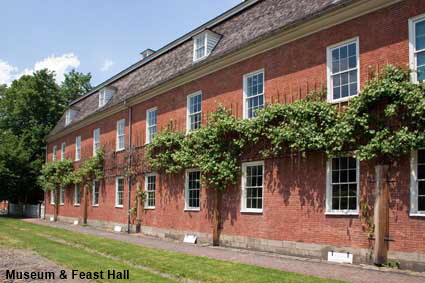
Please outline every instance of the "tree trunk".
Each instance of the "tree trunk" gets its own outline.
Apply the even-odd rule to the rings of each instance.
[[[389,199],[388,172],[388,165],[378,165],[375,167],[376,181],[375,193],[374,216],[374,236],[375,240],[374,247],[374,263],[377,265],[384,265],[387,261],[388,245],[386,239],[388,239],[389,233]]]
[[[88,212],[88,186],[86,183],[83,187],[83,220],[83,224],[87,224]]]
[[[137,192],[136,199],[136,233],[140,233],[141,231],[141,209],[142,211],[141,203],[142,201],[138,193]]]
[[[55,189],[54,196],[55,194],[54,210],[54,220],[55,222],[58,221],[59,205],[59,189]]]
[[[221,215],[222,195],[222,191],[219,189],[215,189],[214,192],[214,203],[213,228],[213,246],[219,246],[220,244],[221,223]]]

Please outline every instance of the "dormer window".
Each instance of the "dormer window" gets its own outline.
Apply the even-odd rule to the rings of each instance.
[[[114,88],[106,87],[101,90],[100,89],[99,96],[99,108],[102,107],[108,103],[108,102],[114,94],[115,93],[115,89]]]
[[[193,61],[195,62],[204,59],[208,56],[210,55],[210,54],[216,46],[220,38],[220,35],[210,31],[204,31],[204,32],[198,35],[193,38],[194,46],[194,50]]]
[[[69,125],[71,123],[75,116],[76,112],[75,110],[71,109],[70,109],[66,111],[65,118],[65,126]]]

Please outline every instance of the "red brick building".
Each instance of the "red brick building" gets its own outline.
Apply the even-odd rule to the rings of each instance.
[[[201,241],[210,241],[212,232],[212,212],[209,193],[199,182],[200,171],[188,170],[182,175],[174,176],[145,172],[129,185],[121,167],[128,148],[141,147],[171,121],[177,131],[195,130],[220,103],[230,109],[239,118],[251,118],[254,110],[274,102],[289,103],[301,99],[313,90],[328,87],[328,103],[342,103],[356,95],[372,73],[380,70],[386,64],[407,65],[420,70],[425,66],[425,0],[320,0],[316,1],[298,0],[248,0],[156,51],[145,50],[143,59],[100,85],[71,104],[48,138],[48,160],[67,158],[74,160],[76,165],[93,154],[94,148],[103,145],[112,165],[105,180],[93,186],[88,214],[89,223],[108,226],[121,225],[126,229],[129,207],[133,207],[136,181],[144,183],[148,193],[142,220],[144,233],[164,237],[180,238],[186,234],[196,234]],[[354,261],[368,261],[370,242],[361,225],[359,199],[372,196],[374,164],[343,157],[330,160],[319,154],[309,154],[306,159],[284,157],[279,160],[262,160],[258,157],[247,156],[243,164],[241,183],[225,192],[223,209],[222,242],[226,245],[322,258],[326,258],[328,251],[341,251],[354,253]],[[391,191],[389,257],[422,269],[425,265],[425,192],[422,188],[422,164],[425,153],[420,151],[402,159],[390,169],[395,177]],[[77,220],[81,218],[78,188],[66,188],[60,193],[59,220]],[[51,194],[46,194],[47,215],[53,214]]]

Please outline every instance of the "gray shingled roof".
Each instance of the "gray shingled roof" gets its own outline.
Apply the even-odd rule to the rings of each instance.
[[[149,89],[174,78],[195,67],[209,62],[258,40],[298,24],[355,1],[354,0],[263,0],[254,5],[214,26],[211,30],[223,36],[209,57],[197,64],[193,64],[193,44],[190,39],[185,42],[154,59],[110,84],[118,90],[105,107],[98,109],[98,92],[87,95],[73,104],[72,108],[79,110],[69,126],[79,122],[93,114],[107,109],[131,97],[142,94]],[[54,135],[65,128],[65,114],[60,120],[49,135]]]

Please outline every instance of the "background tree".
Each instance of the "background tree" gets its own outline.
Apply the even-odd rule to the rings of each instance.
[[[78,98],[82,95],[89,92],[92,88],[90,81],[91,81],[91,74],[89,73],[85,74],[78,72],[73,69],[68,73],[64,75],[64,80],[60,86],[61,96],[64,100],[64,105],[66,106],[71,102]]]
[[[16,80],[9,86],[0,86],[0,130],[1,134],[0,152],[10,154],[1,162],[0,173],[2,180],[7,180],[1,183],[0,196],[8,196],[10,201],[24,201],[35,194],[41,194],[41,190],[36,181],[45,160],[45,148],[46,142],[45,138],[63,114],[64,110],[74,91],[83,91],[90,88],[90,74],[85,75],[74,71],[65,75],[65,80],[60,86],[56,83],[54,71],[42,70],[29,75],[25,75]],[[17,148],[11,148],[14,142]]]

